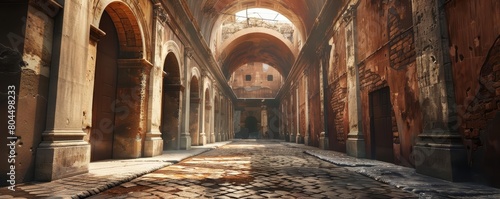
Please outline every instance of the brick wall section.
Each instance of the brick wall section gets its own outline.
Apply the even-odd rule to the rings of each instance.
[[[345,145],[346,138],[348,133],[345,127],[345,117],[344,113],[346,112],[347,88],[345,87],[341,87],[339,81],[346,81],[346,75],[344,72],[344,75],[340,77],[335,81],[328,86],[330,96],[330,100],[329,104],[331,109],[331,113],[334,113],[329,115],[329,131],[335,134],[333,142],[341,145]],[[336,147],[338,146],[333,146]]]
[[[498,113],[500,108],[498,102],[500,93],[499,84],[500,79],[498,51],[500,28],[500,16],[497,12],[500,8],[500,3],[496,0],[469,1],[465,0],[456,0],[445,3],[446,16],[450,41],[449,51],[451,60],[454,83],[454,87],[458,116],[458,130],[463,135],[465,144],[469,150],[469,165],[489,184],[496,187],[500,187],[500,174],[497,170],[500,166],[500,150],[499,118]]]
[[[415,61],[415,50],[413,29],[411,25],[411,21],[401,19],[398,13],[394,7],[390,7],[388,11],[388,24],[387,26],[389,34],[390,41],[389,42],[389,52],[390,66],[394,69],[398,70],[403,68],[407,66],[411,63]],[[408,17],[404,18],[408,20]]]

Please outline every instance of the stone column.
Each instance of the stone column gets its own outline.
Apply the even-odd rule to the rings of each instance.
[[[161,125],[162,103],[162,96],[164,91],[165,93],[165,88],[162,88],[162,81],[161,81],[163,74],[162,68],[158,67],[154,67],[150,74],[150,82],[149,91],[148,114],[147,127],[147,131],[145,139],[144,154],[145,157],[151,157],[161,155],[163,150],[163,141],[161,137],[161,133],[159,127]]]
[[[148,105],[148,109],[147,116],[148,116],[144,149],[144,157],[151,157],[161,155],[163,150],[163,141],[161,137],[161,132],[159,128],[161,124],[162,104],[162,98],[165,88],[162,88],[163,72],[163,67],[159,66],[154,66],[149,75],[150,81],[150,85],[148,91],[149,96]],[[154,5],[153,24],[153,42],[152,42],[155,46],[152,50],[152,55],[153,65],[157,65],[155,52],[156,52],[158,46],[156,42],[158,35],[157,31],[157,27],[162,25],[160,21],[162,21],[162,17],[167,15],[163,7],[159,2]]]
[[[365,142],[362,127],[362,117],[360,93],[359,76],[358,66],[356,64],[356,22],[356,7],[350,6],[343,16],[343,19],[346,24],[346,52],[347,72],[348,102],[349,129],[348,138],[346,142],[346,150],[347,154],[354,157],[363,158],[365,157]]]
[[[202,82],[201,89],[202,87],[201,94],[200,108],[199,115],[200,134],[199,139],[200,139],[198,144],[203,146],[206,145],[207,141],[206,134],[206,129],[205,131],[206,123],[205,125],[206,118],[205,114],[207,114],[206,107],[206,88],[203,86],[206,84],[204,84],[206,77],[205,75],[202,75],[201,82]]]
[[[451,65],[447,49],[449,45],[445,13],[443,4],[445,0],[412,0],[412,6],[413,16],[417,71],[420,91],[419,99],[420,105],[423,111],[423,132],[419,135],[419,139],[414,147],[414,151],[416,171],[419,173],[451,181],[460,181],[465,180],[468,176],[467,157],[466,149],[462,142],[461,136],[457,133],[457,118],[454,89],[452,79]]]
[[[222,117],[221,113],[222,109],[221,104],[222,100],[221,95],[220,93],[217,93],[219,97],[217,98],[220,99],[216,102],[214,102],[218,104],[217,105],[216,115],[217,113],[216,120],[215,119],[217,126],[215,134],[215,140],[216,142],[220,142],[221,140],[221,127],[222,129],[221,122],[221,117]]]
[[[329,148],[328,130],[327,117],[328,117],[326,107],[329,102],[325,93],[328,88],[327,76],[328,70],[326,69],[331,63],[331,59],[332,55],[330,54],[334,53],[334,49],[332,48],[333,42],[333,36],[329,41],[327,45],[325,44],[318,54],[322,56],[321,58],[319,71],[320,85],[319,83],[320,97],[320,106],[321,122],[320,120],[321,127],[319,148],[324,150]]]
[[[308,70],[306,70],[304,75],[303,78],[304,84],[305,106],[305,118],[303,118],[305,121],[305,130],[304,143],[305,145],[309,145],[310,135],[309,136],[310,131],[309,126],[309,106],[308,101],[309,103],[308,97],[309,99],[308,86]]]
[[[88,172],[90,159],[90,146],[88,142],[84,141],[85,134],[82,129],[82,103],[85,81],[85,77],[87,58],[87,48],[89,45],[89,26],[87,13],[88,9],[88,1],[68,0],[64,2],[64,7],[55,19],[54,30],[53,57],[51,65],[48,104],[46,122],[46,129],[42,136],[42,141],[36,150],[35,179],[39,181],[50,181]]]
[[[215,141],[215,118],[216,120],[215,113],[215,92],[215,81],[212,80],[212,90],[210,96],[210,103],[211,107],[210,116],[210,137],[209,135],[210,139],[209,142],[212,143],[216,142]]]
[[[189,150],[191,147],[191,139],[189,131],[190,123],[190,68],[190,64],[192,57],[192,49],[189,47],[185,47],[184,52],[185,50],[184,59],[184,68],[183,66],[184,75],[183,73],[185,88],[183,94],[184,94],[182,102],[181,128],[180,143],[180,149],[185,150]]]
[[[299,82],[297,82],[297,86],[294,90],[295,94],[295,98],[296,104],[295,102],[295,107],[292,107],[295,109],[296,115],[293,117],[296,117],[295,132],[295,143],[301,143],[302,139],[301,140],[300,129],[300,113],[299,88]]]
[[[268,131],[267,126],[267,107],[264,105],[262,105],[261,108],[261,120],[260,124],[261,123],[262,133],[263,139],[265,134],[266,136],[266,131]]]
[[[295,100],[294,99],[293,91],[291,91],[290,96],[290,108],[289,117],[290,134],[289,133],[290,138],[289,140],[290,142],[294,142],[296,141],[295,128],[293,122],[295,115],[293,115],[293,110],[295,107],[293,105]],[[291,89],[294,90],[294,88]]]
[[[229,105],[228,109],[229,113],[228,126],[229,124],[228,131],[228,140],[232,139],[233,138],[234,130],[233,123],[233,119],[232,102],[230,101],[229,100],[228,107]]]

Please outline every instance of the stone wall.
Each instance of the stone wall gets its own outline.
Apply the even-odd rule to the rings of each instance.
[[[34,176],[35,159],[36,149],[41,139],[41,135],[45,128],[45,117],[47,104],[48,92],[49,76],[52,52],[52,33],[54,26],[52,18],[58,10],[43,2],[31,3],[27,1],[21,1],[17,4],[13,3],[7,4],[2,13],[8,15],[2,18],[11,20],[7,20],[5,25],[2,29],[0,43],[9,49],[22,53],[22,61],[17,64],[24,66],[21,72],[11,73],[1,70],[1,80],[7,81],[13,77],[18,80],[9,83],[5,82],[0,85],[15,85],[17,97],[16,134],[18,139],[16,142],[16,156],[15,160],[16,174],[16,182],[20,182],[32,180]],[[8,172],[7,164],[2,164],[0,170],[3,174]],[[3,125],[7,123],[7,117],[2,117],[1,122],[2,129],[8,129]],[[10,54],[6,49],[2,49],[2,57]],[[7,147],[6,143],[2,139],[2,147]],[[2,108],[3,114],[8,112],[3,110],[4,106],[2,102]],[[1,92],[6,93],[3,89],[8,89],[4,87]],[[3,180],[0,185],[5,185]],[[5,64],[5,59],[1,62]]]

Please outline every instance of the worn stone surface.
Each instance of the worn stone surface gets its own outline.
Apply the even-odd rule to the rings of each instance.
[[[403,167],[392,164],[374,160],[364,159],[357,159],[338,152],[324,151],[311,148],[305,148],[301,146],[295,146],[303,148],[305,153],[319,158],[326,161],[345,168],[350,171],[356,172],[381,182],[389,184],[401,189],[418,194],[420,198],[496,198],[500,196],[500,190],[479,184],[471,183],[454,183],[434,178],[416,173],[414,168]]]
[[[123,198],[127,197],[136,198],[146,197],[157,198],[167,197],[180,198],[311,198],[330,198],[334,197],[355,198],[418,198],[415,194],[409,193],[387,184],[381,183],[343,168],[323,161],[303,153],[303,148],[286,146],[276,141],[260,141],[239,140],[211,151],[185,160],[177,164],[156,171],[133,180],[126,184],[127,188],[119,187],[113,188],[90,198]]]
[[[14,192],[4,187],[0,187],[0,198],[7,198],[11,197],[22,198],[82,198],[97,194],[113,187],[120,185],[119,187],[125,189],[135,187],[136,183],[130,183],[129,181],[163,167],[171,165],[189,157],[194,156],[229,143],[230,142],[220,142],[201,147],[195,147],[191,150],[173,151],[164,151],[162,155],[153,157],[125,160],[109,160],[90,163],[88,173],[49,182],[30,182],[17,184]],[[151,184],[144,181],[141,185],[144,186]],[[143,196],[139,194],[136,196]]]

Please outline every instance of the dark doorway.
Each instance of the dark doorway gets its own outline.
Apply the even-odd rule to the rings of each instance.
[[[388,86],[379,90],[370,93],[370,104],[371,146],[371,150],[372,158],[383,161],[393,163],[394,161],[393,143],[392,122],[392,114],[391,116],[392,107],[390,101],[390,90]]]
[[[258,120],[257,121],[256,117],[252,116],[248,116],[245,120],[245,128],[247,128],[249,133],[252,134],[253,134],[258,131],[258,126],[257,128]]]
[[[102,16],[99,28],[105,32],[106,36],[101,39],[97,46],[94,88],[92,114],[93,112],[91,134],[90,138],[91,150],[91,161],[94,161],[112,158],[113,151],[113,145],[114,123],[115,119],[114,106],[116,98],[117,78],[117,62],[119,49],[117,33],[116,29],[111,18],[107,12],[104,12]]]
[[[171,150],[178,149],[179,145],[179,118],[180,96],[180,92],[181,88],[179,66],[178,61],[174,53],[170,52],[166,57],[163,69],[164,73],[163,81],[162,104],[162,112],[160,130],[162,133],[162,138],[164,143],[163,150]]]

